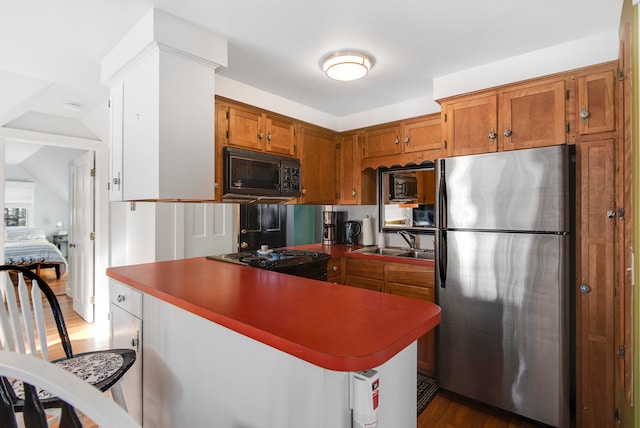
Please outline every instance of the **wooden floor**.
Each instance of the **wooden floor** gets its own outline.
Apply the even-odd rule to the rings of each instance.
[[[547,427],[546,425],[533,422],[501,410],[489,407],[441,390],[418,418],[417,428],[516,428]]]
[[[433,400],[418,418],[417,428],[527,428],[543,426],[502,411],[484,406],[441,391]],[[88,324],[73,311],[71,299],[65,295],[67,274],[62,275],[61,280],[56,280],[53,269],[42,270],[42,275],[55,291],[62,309],[74,352],[76,353],[108,348],[108,331],[98,331],[94,324]],[[48,328],[50,344],[50,359],[58,358],[64,355],[58,339],[52,319],[46,322],[52,327]]]

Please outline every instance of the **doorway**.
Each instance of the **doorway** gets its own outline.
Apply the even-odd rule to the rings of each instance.
[[[286,232],[287,226],[287,206],[282,204],[240,204],[238,246],[238,251],[251,251],[260,249],[261,245],[267,245],[271,248],[278,248],[286,246],[287,240]]]

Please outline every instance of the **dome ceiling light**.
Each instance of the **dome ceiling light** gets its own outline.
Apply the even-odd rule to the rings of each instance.
[[[359,79],[367,75],[375,61],[372,57],[364,53],[355,51],[341,51],[326,56],[322,61],[322,68],[328,77],[335,80],[344,81],[351,81]]]

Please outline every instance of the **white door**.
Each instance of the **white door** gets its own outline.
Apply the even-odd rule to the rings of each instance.
[[[220,204],[190,203],[184,205],[184,258],[203,256],[214,254],[236,252],[236,225],[234,212],[235,204]]]
[[[73,160],[70,169],[70,192],[71,218],[69,242],[69,281],[73,303],[73,310],[79,314],[85,321],[90,322],[94,321],[94,226],[94,186],[95,178],[93,174],[95,162],[94,157],[94,152],[90,151]]]

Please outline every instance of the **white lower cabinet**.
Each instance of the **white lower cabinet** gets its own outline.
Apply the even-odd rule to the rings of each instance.
[[[135,362],[122,379],[121,384],[128,412],[142,425],[142,298],[141,293],[116,281],[110,280],[110,344],[110,348],[118,348],[135,349],[137,356]]]

